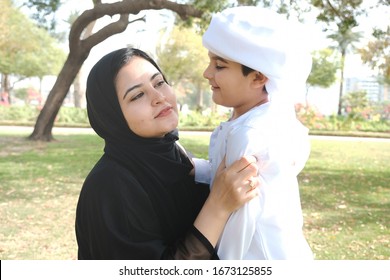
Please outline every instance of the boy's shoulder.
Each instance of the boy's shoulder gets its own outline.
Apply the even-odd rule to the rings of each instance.
[[[256,136],[256,138],[261,137],[265,137],[269,132],[272,126],[272,119],[269,114],[267,107],[263,107],[259,106],[249,111],[238,119],[230,128],[229,135],[230,139],[232,137],[244,138],[247,137],[251,138]]]
[[[265,105],[258,106],[247,112],[244,116],[245,116],[239,126],[243,126],[257,128],[260,126],[263,127],[263,126],[267,126],[272,119],[271,115],[271,111],[269,109],[269,104],[263,104]]]

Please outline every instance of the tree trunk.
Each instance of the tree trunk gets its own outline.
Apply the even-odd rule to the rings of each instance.
[[[197,95],[197,108],[201,109],[202,110],[203,110],[204,104],[204,98],[203,91],[201,87],[202,86],[197,85],[196,87]]]
[[[11,104],[11,94],[10,90],[9,75],[7,74],[3,74],[2,77],[2,86],[3,92],[7,93],[7,95],[6,95],[8,99],[7,101],[9,103],[7,104]]]
[[[73,84],[74,90],[74,104],[76,108],[82,108],[83,103],[83,99],[85,96],[85,91],[84,87],[81,86],[82,68],[83,67],[81,67],[77,75]],[[96,23],[96,21],[94,21],[90,23],[82,34],[81,36],[81,40],[85,40],[93,34],[93,29]]]
[[[43,83],[43,77],[39,77],[39,108],[42,104],[42,95],[43,97],[42,91],[43,85],[42,87]]]
[[[52,131],[55,119],[57,115],[69,89],[73,81],[81,66],[87,57],[89,52],[83,55],[81,54],[75,54],[72,58],[70,53],[52,89],[49,94],[44,106],[37,119],[34,129],[32,133],[28,138],[28,139],[32,140],[49,141],[53,140]]]
[[[77,108],[82,108],[82,100],[84,96],[84,92],[81,86],[81,68],[78,74],[77,74],[75,79],[73,83],[74,91],[73,90],[74,100],[74,106]]]
[[[346,50],[342,50],[341,55],[341,70],[340,79],[339,96],[338,110],[337,115],[340,116],[341,116],[342,112],[342,104],[343,90],[344,76],[345,58],[346,54]]]

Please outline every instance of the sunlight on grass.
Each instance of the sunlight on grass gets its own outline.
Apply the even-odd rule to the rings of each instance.
[[[7,134],[0,132],[0,218],[1,222],[0,235],[0,259],[74,259],[78,256],[74,232],[75,209],[81,185],[89,171],[102,154],[103,142],[97,135],[58,135],[53,143],[30,142],[25,140],[23,135]],[[304,232],[318,259],[390,259],[390,222],[388,217],[390,212],[390,142],[380,142],[313,140],[311,156],[303,172],[299,175],[302,203],[305,221]],[[206,158],[209,138],[207,134],[201,135],[182,133],[179,141],[195,156]]]
[[[82,183],[89,170],[100,156],[102,149],[102,141],[95,135],[81,136],[56,136],[57,141],[50,143],[32,142],[26,141],[22,136],[8,136],[2,135],[1,140],[2,149],[0,155],[0,214],[2,226],[0,230],[0,259],[77,259],[77,249],[74,232],[75,208]]]
[[[390,154],[390,142],[340,141],[331,141],[313,140],[311,156],[305,168],[299,177],[301,182],[301,193],[303,209],[306,214],[305,219],[305,229],[306,235],[315,252],[318,259],[390,259],[390,225],[388,217],[390,209]]]

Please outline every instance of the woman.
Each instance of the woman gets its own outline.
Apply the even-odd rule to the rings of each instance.
[[[79,259],[217,259],[215,247],[225,224],[230,214],[257,195],[253,187],[258,185],[250,177],[257,175],[257,168],[250,157],[242,158],[226,170],[222,163],[210,194],[207,185],[195,184],[193,174],[193,166],[187,155],[176,143],[178,139],[177,133],[178,115],[175,95],[158,66],[148,55],[138,49],[124,48],[105,55],[92,69],[87,80],[87,107],[90,124],[97,134],[105,140],[104,154],[87,176],[80,194],[76,216],[76,231]]]

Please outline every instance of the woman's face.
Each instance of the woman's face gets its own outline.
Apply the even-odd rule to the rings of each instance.
[[[134,133],[142,137],[150,138],[161,137],[176,128],[178,124],[178,115],[176,97],[171,87],[165,82],[161,73],[148,61],[140,57],[134,56],[125,66],[120,69],[116,78],[116,89],[119,102],[122,111],[129,127]]]

